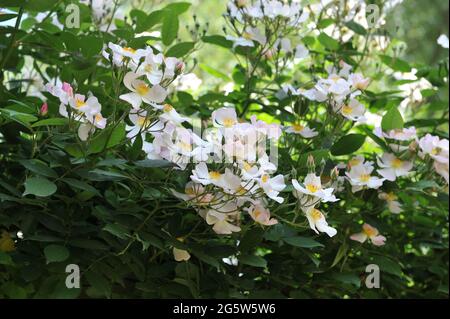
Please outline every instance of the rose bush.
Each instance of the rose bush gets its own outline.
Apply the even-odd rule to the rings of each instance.
[[[0,0],[2,11],[0,21],[13,22],[1,26],[0,147],[0,297],[83,298],[365,298],[446,297],[448,293],[448,58],[428,66],[403,61],[397,40],[383,29],[390,2],[376,1],[369,6],[361,2],[330,3],[269,0],[231,0],[224,5],[224,33],[212,33],[190,12],[190,2],[164,2],[152,11],[121,7],[118,1],[27,1]],[[231,75],[208,66],[208,60],[198,61],[204,48],[228,52],[235,58]],[[224,82],[206,91],[193,88],[196,77],[191,73],[199,67]],[[379,289],[366,288],[366,267],[374,263],[382,272]],[[80,267],[81,288],[66,288],[66,268],[70,263]],[[444,35],[436,43],[448,51],[448,40]],[[188,24],[188,32],[181,32],[180,23]]]

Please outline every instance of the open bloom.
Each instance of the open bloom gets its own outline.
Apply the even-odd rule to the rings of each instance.
[[[377,159],[378,165],[381,169],[376,170],[381,176],[390,181],[395,181],[397,177],[405,176],[409,174],[413,166],[413,163],[409,161],[405,161],[401,160],[394,155],[389,153],[384,153],[381,159],[379,158]]]
[[[428,155],[436,161],[448,164],[449,162],[449,140],[445,139],[438,139],[440,137],[427,134],[419,140],[419,146],[421,150],[419,154],[422,158],[426,155]]]
[[[316,232],[318,235],[320,231],[325,233],[330,237],[332,237],[336,235],[337,231],[336,229],[328,225],[328,224],[322,212],[312,206],[304,210],[309,223],[310,228]]]
[[[282,203],[284,200],[284,198],[278,196],[281,191],[286,187],[284,180],[284,178],[281,174],[274,177],[271,177],[267,174],[263,174],[259,180],[259,184],[260,186],[268,197],[274,200],[279,203]]]
[[[447,163],[441,163],[437,161],[436,160],[433,164],[433,166],[436,172],[444,178],[447,183],[448,185],[449,183],[449,164]]]
[[[215,185],[221,187],[223,178],[223,176],[220,172],[216,171],[209,171],[207,166],[205,162],[201,162],[194,167],[196,168],[192,171],[192,175],[190,176],[191,180],[197,183],[204,185],[214,184]]]
[[[124,78],[124,83],[127,88],[132,92],[130,93],[122,94],[119,98],[131,104],[134,109],[139,109],[143,101],[144,102],[154,106],[155,106],[155,103],[160,103],[164,101],[167,95],[167,91],[162,87],[160,85],[156,85],[152,87],[142,80],[138,80],[141,75],[133,72],[128,72]]]
[[[304,194],[320,198],[321,201],[326,202],[334,202],[339,200],[333,195],[334,188],[325,188],[327,189],[322,188],[320,176],[316,176],[315,174],[311,173],[305,177],[304,183],[304,187],[295,179],[291,180],[293,185],[296,190]]]
[[[397,200],[399,198],[393,192],[385,193],[386,192],[382,192],[377,196],[381,199],[386,201],[389,211],[395,214],[398,214],[402,212],[403,211],[402,206]]]
[[[347,177],[351,183],[353,192],[358,191],[365,187],[376,189],[380,187],[383,184],[384,180],[377,177],[372,176],[371,174],[373,170],[372,166],[359,165],[352,167],[350,171],[346,173]]]
[[[362,226],[363,230],[363,231],[359,233],[354,234],[350,236],[350,239],[363,243],[368,239],[375,245],[377,246],[381,246],[385,244],[386,239],[384,236],[380,235],[378,229],[366,223]]]
[[[222,107],[212,112],[211,117],[214,126],[218,127],[222,127],[229,128],[233,126],[237,123],[237,115],[235,110],[231,108]]]
[[[262,225],[269,226],[274,225],[278,223],[278,221],[270,216],[270,211],[261,205],[259,204],[255,204],[257,205],[252,205],[248,208],[248,212],[252,219],[256,222]]]
[[[291,133],[298,134],[305,138],[311,138],[316,136],[319,134],[314,129],[310,129],[309,127],[301,125],[302,124],[293,124],[293,125],[288,127],[286,130],[287,133]]]
[[[360,122],[365,122],[366,118],[364,116],[366,110],[363,104],[356,100],[356,99],[351,99],[349,102],[338,107],[337,108],[337,109],[344,117],[353,121]]]
[[[80,94],[75,94],[75,96],[70,98],[69,99],[69,103],[72,108],[77,111],[77,112],[86,114],[87,116],[91,116],[96,114],[100,112],[101,108],[101,106],[97,98],[93,96],[89,96],[87,100],[85,96]]]
[[[368,86],[370,82],[370,80],[369,78],[365,78],[359,73],[351,73],[353,74],[349,74],[348,79],[352,86],[358,90],[365,90]]]
[[[234,232],[238,232],[242,229],[240,227],[233,224],[234,220],[235,222],[236,213],[224,213],[211,209],[206,213],[205,218],[206,221],[209,225],[213,225],[213,230],[218,234],[222,234],[226,235],[231,234]],[[222,208],[225,209],[227,208]]]

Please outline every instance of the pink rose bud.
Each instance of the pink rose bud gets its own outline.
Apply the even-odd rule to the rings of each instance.
[[[48,111],[48,105],[47,103],[43,103],[40,109],[40,114],[43,116],[47,115]]]
[[[62,90],[68,94],[69,96],[73,96],[73,89],[69,83],[64,82],[62,86]]]
[[[185,68],[185,66],[184,62],[180,61],[176,64],[176,68],[177,74],[179,74],[183,72]]]

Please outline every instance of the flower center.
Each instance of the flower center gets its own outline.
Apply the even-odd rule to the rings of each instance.
[[[191,144],[189,143],[183,142],[179,142],[178,144],[181,149],[187,151],[191,151]]]
[[[233,126],[235,124],[235,120],[231,118],[226,118],[223,120],[223,124],[225,127],[229,127],[228,128]]]
[[[370,174],[363,174],[361,175],[360,176],[360,180],[363,182],[368,182],[370,179]]]
[[[398,199],[398,197],[392,192],[388,193],[386,196],[386,200],[389,201],[393,201]]]
[[[394,161],[393,159],[391,164],[393,168],[399,168],[403,165],[403,161],[397,158],[394,159]]]
[[[248,32],[244,32],[243,34],[243,38],[249,40],[253,39],[252,38],[252,35]]]
[[[209,173],[209,177],[213,180],[217,180],[220,179],[221,175],[221,173],[216,171],[212,171]]]
[[[365,234],[369,237],[371,237],[376,236],[377,232],[374,228],[370,227],[363,227],[363,230]]]
[[[437,147],[436,147],[432,149],[431,152],[432,155],[437,155],[441,153],[441,148]]]
[[[137,84],[136,90],[138,94],[142,96],[147,95],[150,89],[149,86],[143,83],[142,83],[138,85]]]
[[[297,132],[300,132],[304,130],[304,126],[299,124],[296,124],[292,125],[293,130]]]
[[[261,211],[257,210],[256,209],[253,213],[255,218],[257,219],[261,215]]]
[[[352,107],[351,107],[348,105],[344,105],[342,108],[342,113],[345,115],[350,115],[353,111]]]
[[[355,158],[353,160],[352,158],[349,162],[349,166],[356,166],[360,164],[361,162],[359,159]]]
[[[311,184],[306,184],[306,188],[309,192],[314,193],[316,192],[321,188],[317,185]]]
[[[312,211],[311,215],[314,221],[317,221],[321,219],[322,218],[322,214],[319,210],[314,208]]]
[[[265,174],[263,176],[262,174],[261,181],[264,183],[268,182],[269,178],[269,175]]]
[[[245,161],[243,163],[243,167],[245,171],[248,171],[252,169],[252,166],[248,163]]]
[[[148,126],[150,121],[149,120],[148,118],[144,117],[139,117],[137,122],[138,126],[142,127],[146,127]]]
[[[95,120],[97,123],[101,121],[103,118],[101,114],[96,114],[95,116]]]
[[[130,53],[135,53],[136,51],[136,50],[130,47],[124,47],[123,50]]]
[[[79,108],[83,107],[86,103],[83,101],[79,99],[78,100],[77,98],[75,103],[77,108]]]
[[[172,106],[169,104],[165,104],[163,107],[163,111],[167,113],[173,110],[174,109],[173,106]]]

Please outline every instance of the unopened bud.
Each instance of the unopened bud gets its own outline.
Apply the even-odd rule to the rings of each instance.
[[[181,61],[177,62],[177,63],[175,67],[176,74],[178,75],[182,73],[183,73],[183,72],[185,68],[185,63]]]
[[[47,115],[48,111],[48,105],[47,103],[43,103],[40,109],[40,115],[45,116]]]

